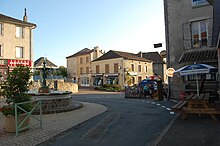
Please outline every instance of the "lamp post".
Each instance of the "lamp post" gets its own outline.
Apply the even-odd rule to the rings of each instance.
[[[42,69],[43,77],[43,86],[45,89],[46,85],[46,58],[44,58],[43,65],[43,71]]]

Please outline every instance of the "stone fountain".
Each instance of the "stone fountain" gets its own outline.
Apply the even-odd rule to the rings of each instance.
[[[73,102],[72,98],[71,97],[72,92],[68,91],[54,91],[50,89],[47,85],[46,80],[47,75],[46,74],[47,67],[46,66],[46,60],[44,57],[42,72],[42,85],[37,91],[39,92],[29,91],[28,94],[31,95],[32,95],[33,100],[42,100],[42,110],[44,114],[57,113],[61,112],[65,112],[80,108],[82,105],[81,103]]]

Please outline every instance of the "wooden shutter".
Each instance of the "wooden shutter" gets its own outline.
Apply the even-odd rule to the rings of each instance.
[[[207,36],[208,34],[208,39],[207,46],[211,47],[212,45],[212,38],[213,24],[213,19],[207,19],[207,24],[208,32]]]
[[[191,23],[189,22],[185,23],[183,23],[182,27],[183,31],[183,35],[184,47],[186,49],[190,49],[192,46],[192,41],[191,43],[192,38],[191,33]]]

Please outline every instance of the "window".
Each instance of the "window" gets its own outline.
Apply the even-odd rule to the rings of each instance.
[[[135,82],[135,77],[132,77],[132,84],[136,83]]]
[[[16,47],[16,58],[23,58],[23,47]]]
[[[207,31],[207,22],[206,20],[202,20],[204,21],[192,22],[191,26],[192,32],[192,44],[194,48],[198,48],[203,46],[207,46],[208,39],[207,34],[208,34]]]
[[[89,57],[86,57],[86,63],[90,62],[89,61]]]
[[[4,46],[0,45],[0,57],[4,56],[3,55],[3,47]]]
[[[83,74],[83,68],[80,68],[80,74]]]
[[[0,35],[3,35],[3,25],[4,24],[0,23]]]
[[[138,77],[138,82],[141,82],[142,78],[143,77]]]
[[[146,65],[145,68],[145,72],[147,72],[148,67]]]
[[[80,58],[80,64],[83,64],[83,58]]]
[[[118,63],[115,63],[114,66],[114,73],[118,73],[118,69],[119,69]]]
[[[138,65],[138,71],[141,72],[141,65]]]
[[[99,73],[99,65],[96,65],[96,73]]]
[[[89,74],[89,67],[86,67],[86,74]]]
[[[109,73],[109,64],[105,64],[105,73]]]
[[[20,27],[16,26],[16,37],[19,38],[23,38],[24,37],[23,34],[23,27]]]
[[[134,64],[131,64],[131,71],[134,71]]]

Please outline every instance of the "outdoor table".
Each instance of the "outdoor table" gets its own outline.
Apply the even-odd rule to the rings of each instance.
[[[203,93],[198,96],[197,94],[191,94],[187,95],[184,101],[181,101],[179,102],[171,108],[175,111],[183,113],[182,114],[182,118],[184,119],[186,118],[188,114],[209,114],[212,118],[213,120],[217,121],[216,114],[220,114],[220,110],[217,109],[214,103],[210,103],[209,100],[209,93]]]

